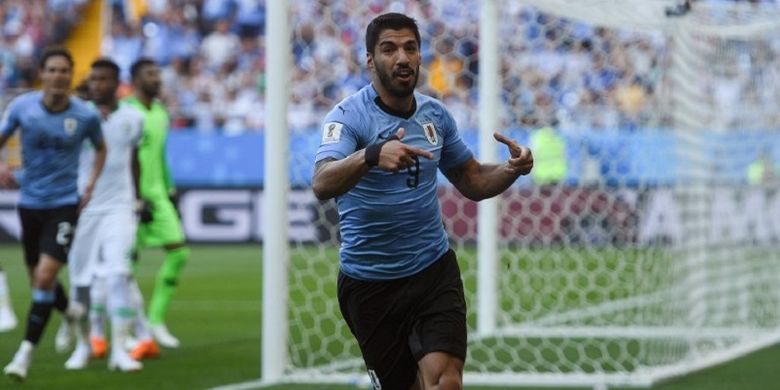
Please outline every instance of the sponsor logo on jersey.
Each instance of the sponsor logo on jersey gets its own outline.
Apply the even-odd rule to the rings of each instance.
[[[77,126],[78,126],[78,121],[74,118],[66,118],[64,121],[64,128],[66,135],[71,136],[75,134]]]
[[[438,143],[438,136],[435,128],[433,124],[434,123],[429,122],[427,123],[423,123],[422,126],[424,130],[424,133],[428,141],[433,145],[437,145]]]
[[[330,122],[325,124],[323,130],[322,143],[323,145],[328,144],[338,143],[340,140],[341,131],[343,127],[343,124],[335,122]]]

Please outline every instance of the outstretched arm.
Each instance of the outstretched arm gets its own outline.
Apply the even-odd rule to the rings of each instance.
[[[503,192],[516,181],[519,176],[528,174],[533,166],[533,156],[529,148],[521,146],[514,141],[496,132],[493,138],[508,146],[511,158],[502,164],[482,164],[473,158],[460,166],[449,170],[445,174],[450,181],[463,195],[472,200],[477,201],[493,197]]]
[[[359,150],[340,160],[328,159],[322,160],[317,163],[312,181],[312,187],[316,197],[322,201],[345,193],[355,186],[360,180],[372,167],[366,161],[366,153],[372,146]],[[406,145],[401,140],[404,135],[404,129],[400,128],[396,134],[396,138],[379,146],[379,153],[376,164],[379,168],[386,171],[397,172],[414,164],[414,158],[418,156],[432,159],[433,155],[428,151]]]

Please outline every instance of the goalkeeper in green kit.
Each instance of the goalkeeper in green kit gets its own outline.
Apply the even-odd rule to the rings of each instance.
[[[166,252],[164,261],[157,275],[153,293],[149,304],[148,317],[151,333],[161,346],[169,348],[179,347],[179,340],[170,334],[165,323],[165,317],[183,269],[190,255],[189,250],[185,245],[185,238],[173,200],[175,190],[165,157],[165,148],[169,123],[169,117],[166,109],[158,99],[161,85],[160,68],[156,62],[147,58],[141,58],[131,66],[131,76],[135,94],[123,99],[144,115],[144,135],[138,149],[138,160],[140,167],[139,187],[141,199],[146,203],[142,207],[146,212],[142,213],[138,226],[136,248],[162,247]]]

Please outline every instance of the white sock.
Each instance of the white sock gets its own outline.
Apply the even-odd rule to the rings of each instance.
[[[128,334],[133,321],[137,316],[137,309],[134,304],[133,294],[131,286],[132,284],[129,275],[109,275],[107,278],[107,288],[112,293],[108,295],[107,306],[107,310],[110,315],[112,323],[120,325],[118,328],[112,325],[112,329],[128,329]]]
[[[72,291],[71,300],[68,307],[68,312],[70,319],[76,338],[77,345],[89,345],[89,318],[91,286],[73,286]]]
[[[23,354],[22,355],[30,356],[34,350],[35,349],[35,345],[31,342],[27,340],[23,340],[20,345],[19,350],[18,348],[17,355]]]
[[[149,328],[148,321],[144,312],[144,300],[136,280],[134,278],[129,281],[129,285],[131,294],[132,304],[136,308],[135,325],[135,335],[140,340],[147,340],[152,338]]]
[[[134,304],[135,300],[131,285],[131,276],[122,274],[113,274],[106,277],[106,288],[111,292],[107,297],[107,311],[110,315],[112,334],[112,354],[122,353],[126,353],[124,349],[127,341],[130,336],[132,326],[135,319],[137,310]]]
[[[90,323],[90,335],[93,337],[97,337],[105,339],[105,321],[107,314],[107,293],[106,278],[102,277],[96,277],[93,281],[90,291],[91,308],[89,313]]]

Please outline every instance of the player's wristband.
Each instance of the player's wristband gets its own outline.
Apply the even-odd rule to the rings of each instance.
[[[381,150],[385,143],[394,140],[401,140],[397,135],[394,135],[381,142],[368,145],[365,149],[364,158],[365,156],[365,162],[368,167],[373,167],[378,165],[380,156]]]

